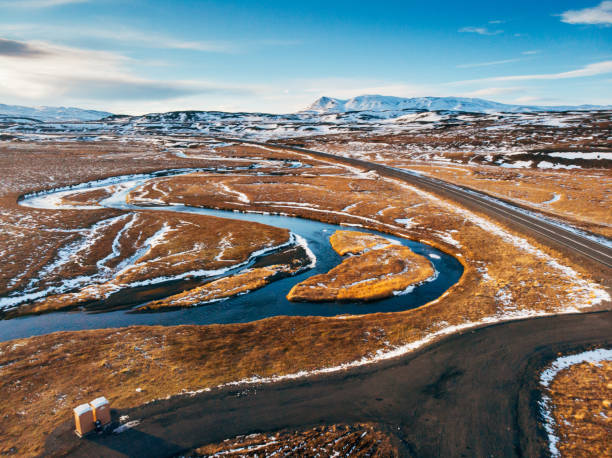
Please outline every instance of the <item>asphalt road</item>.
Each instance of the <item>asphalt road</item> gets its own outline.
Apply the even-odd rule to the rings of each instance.
[[[62,434],[52,434],[48,442],[48,453],[67,452],[71,456],[114,456],[157,457],[172,455],[203,444],[220,441],[237,435],[344,422],[373,422],[394,436],[402,456],[471,456],[481,457],[546,456],[546,436],[537,422],[537,379],[539,371],[560,352],[580,350],[591,344],[612,346],[612,311],[538,318],[494,325],[452,336],[399,359],[322,377],[306,378],[291,382],[219,390],[195,396],[178,397],[137,408],[114,413],[115,417],[126,414],[142,421],[136,428],[118,435],[97,436],[79,441],[65,426]]]

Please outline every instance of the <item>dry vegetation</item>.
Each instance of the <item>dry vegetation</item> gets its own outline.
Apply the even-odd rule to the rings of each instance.
[[[397,450],[393,445],[389,436],[370,424],[342,425],[321,426],[306,430],[291,431],[287,430],[280,431],[273,434],[255,434],[228,439],[221,443],[202,446],[186,454],[180,455],[191,458],[223,455],[233,457],[283,456],[318,457],[345,456],[358,457],[391,457],[398,456]]]
[[[591,274],[559,253],[443,200],[397,182],[332,165],[320,166],[313,160],[314,168],[290,170],[273,176],[244,172],[240,175],[200,174],[157,180],[157,186],[148,185],[132,194],[133,201],[151,198],[219,208],[279,212],[331,222],[358,225],[430,243],[458,256],[466,269],[460,282],[436,301],[417,309],[394,313],[358,316],[347,319],[312,317],[275,317],[252,323],[203,326],[145,327],[59,333],[0,343],[0,452],[15,447],[20,455],[42,454],[45,439],[60,423],[64,429],[70,428],[71,407],[104,393],[115,408],[125,408],[186,391],[206,388],[237,380],[273,376],[337,365],[374,356],[379,352],[419,341],[445,328],[533,313],[550,313],[589,306],[602,293],[592,281]],[[14,200],[22,192],[134,171],[134,164],[146,163],[146,170],[201,164],[205,159],[180,159],[145,145],[100,144],[95,147],[78,144],[29,145],[10,143],[0,148],[0,163],[8,178],[0,199],[3,230],[0,234],[0,249],[7,257],[2,269],[2,293],[19,288],[20,282],[10,286],[12,279],[27,270],[26,278],[32,278],[74,234],[62,232],[57,229],[88,228],[100,220],[121,215],[113,211],[44,211],[18,207]],[[115,160],[108,150],[126,149]],[[71,171],[60,165],[69,160],[75,165]],[[227,154],[236,154],[240,147],[227,148]]]
[[[3,172],[3,178],[0,182],[0,255],[3,261],[0,271],[0,296],[26,289],[41,290],[53,285],[55,279],[48,275],[41,279],[38,274],[56,258],[59,250],[83,237],[97,222],[119,216],[122,212],[102,208],[98,210],[43,210],[19,206],[17,202],[18,196],[31,192],[71,185],[103,178],[177,168],[198,167],[246,167],[263,159],[271,170],[289,160],[308,162],[302,155],[283,154],[258,148],[223,149],[230,158],[227,162],[220,160],[217,153],[211,154],[205,144],[192,148],[194,152],[206,152],[205,159],[201,154],[192,159],[176,157],[173,139],[130,139],[98,140],[94,142],[78,142],[59,138],[52,141],[31,142],[9,141],[0,142],[0,168]],[[89,205],[108,194],[93,191],[75,193],[66,197],[65,204]]]
[[[302,248],[298,247],[284,251],[293,253],[285,263],[267,265],[263,267],[256,267],[243,270],[236,274],[206,283],[203,285],[166,298],[150,302],[134,310],[136,311],[152,311],[171,308],[188,307],[212,302],[253,291],[262,287],[277,279],[295,274],[305,268],[309,261]]]
[[[402,291],[431,277],[435,272],[427,258],[416,254],[406,246],[391,243],[388,239],[363,232],[345,231],[338,231],[329,238],[334,249],[341,255],[348,253],[356,255],[346,258],[336,267],[325,274],[315,275],[296,285],[288,293],[287,298],[292,301],[337,301],[357,300],[364,301],[381,299]]]
[[[471,150],[460,145],[467,138],[457,138],[448,133],[448,143],[428,145],[426,136],[407,137],[400,135],[353,139],[349,136],[332,136],[328,138],[312,139],[306,142],[307,147],[417,171],[456,184],[470,187],[569,222],[586,230],[612,238],[612,191],[612,168],[607,160],[573,161],[587,168],[559,169],[544,169],[529,167],[507,168],[492,164],[506,158],[519,161],[535,163],[536,158],[551,160],[537,155],[542,153],[511,154],[504,156],[486,144],[475,145]],[[547,145],[551,151],[567,151],[567,144]],[[586,145],[582,149],[576,141],[570,151],[597,151]],[[495,143],[495,137],[489,139],[489,143]],[[600,144],[590,147],[601,148]],[[589,162],[588,167],[582,162]]]
[[[410,168],[444,180],[483,191],[491,195],[507,199],[540,212],[565,220],[583,229],[612,238],[612,192],[612,170],[562,171],[516,170],[490,166],[435,165],[411,164]]]
[[[573,365],[557,374],[549,389],[551,395],[556,434],[559,439],[558,448],[562,457],[597,457],[612,456],[612,361],[603,361],[597,364],[588,362]]]
[[[94,237],[86,242],[69,261],[49,273],[60,279],[94,276],[103,266],[109,273],[75,292],[49,296],[39,301],[19,307],[9,312],[9,317],[65,309],[105,298],[110,294],[132,285],[146,284],[160,278],[172,279],[187,276],[198,276],[245,262],[253,251],[268,247],[274,247],[287,242],[289,235],[287,230],[259,224],[199,215],[175,214],[168,212],[137,212],[115,219]],[[118,244],[118,251],[114,254],[112,244]],[[128,265],[122,265],[127,259]]]

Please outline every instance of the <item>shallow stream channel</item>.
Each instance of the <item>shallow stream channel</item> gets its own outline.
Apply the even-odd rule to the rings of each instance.
[[[154,178],[195,172],[201,170],[183,169],[145,175],[127,176],[87,183],[68,189],[62,189],[25,196],[19,203],[30,207],[62,209],[56,205],[58,196],[79,189],[91,190],[121,183],[121,190],[100,202],[103,206],[131,211],[167,211],[199,214],[261,223],[287,229],[303,238],[316,258],[315,266],[294,276],[282,278],[252,292],[199,306],[152,313],[131,313],[134,308],[146,302],[135,300],[139,293],[135,291],[116,293],[119,298],[124,297],[129,303],[129,307],[113,296],[108,299],[116,305],[90,309],[85,312],[80,309],[0,320],[0,341],[60,331],[121,327],[133,325],[174,325],[187,324],[202,325],[249,322],[273,316],[322,316],[355,315],[383,312],[394,312],[416,308],[437,298],[458,281],[463,272],[463,266],[456,258],[426,244],[365,229],[328,224],[313,220],[287,216],[257,213],[245,213],[177,205],[140,207],[127,204],[125,198],[129,191]],[[399,294],[386,299],[370,302],[289,302],[285,296],[293,286],[311,276],[327,272],[341,262],[343,258],[332,249],[328,238],[337,230],[355,230],[372,233],[398,242],[430,260],[436,272],[434,277]],[[202,278],[187,285],[184,280],[178,291],[201,284]],[[158,290],[168,285],[160,283],[153,286]],[[48,206],[51,199],[55,202],[54,206]]]

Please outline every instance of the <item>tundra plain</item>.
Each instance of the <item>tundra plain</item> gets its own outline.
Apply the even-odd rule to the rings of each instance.
[[[194,134],[104,135],[90,141],[66,131],[62,136],[18,134],[0,142],[0,166],[4,172],[0,187],[0,301],[3,320],[28,319],[28,315],[103,312],[111,311],[159,313],[164,309],[204,307],[212,301],[249,292],[308,269],[308,253],[284,228],[223,218],[163,211],[163,206],[178,205],[244,212],[277,213],[335,224],[354,231],[371,230],[428,244],[456,257],[465,269],[459,281],[435,300],[416,308],[396,312],[331,316],[277,316],[246,323],[202,325],[136,326],[51,333],[0,342],[0,451],[27,456],[42,455],[53,438],[71,429],[71,407],[104,394],[117,412],[173,396],[183,396],[235,383],[251,384],[340,370],[400,356],[459,331],[496,322],[549,315],[609,309],[609,272],[578,261],[574,255],[544,244],[536,237],[439,196],[373,172],[279,148],[235,143]],[[291,143],[413,170],[501,197],[602,236],[611,236],[611,170],[606,159],[590,159],[574,167],[537,167],[543,161],[521,157],[514,161],[486,156],[511,138],[492,128],[489,118],[482,120],[474,151],[456,151],[451,140],[462,142],[475,137],[456,133],[457,127],[371,135],[363,132],[293,138]],[[405,262],[411,255],[381,241],[355,249],[355,239],[338,243],[338,236],[330,241],[339,254],[353,253],[326,278],[308,279],[304,285],[314,295],[340,288],[359,283],[359,292],[348,297],[366,300],[405,290],[411,283],[424,281],[434,273],[426,258]],[[276,433],[283,448],[306,441],[324,448],[340,437],[365,450],[393,454],[393,442],[374,425],[321,425],[314,429]],[[129,211],[100,205],[118,191],[112,177],[181,169],[186,173],[155,176],[124,194]],[[177,282],[173,289],[151,292],[149,296],[106,308],[105,297],[170,278]],[[193,457],[239,447],[280,447],[261,436],[192,448]],[[34,208],[19,204],[24,195],[66,187],[54,208]],[[595,115],[586,128],[593,138],[582,145],[604,154],[600,132],[610,125]],[[559,131],[550,141],[554,150],[587,133],[567,130],[565,143]],[[609,435],[596,433],[588,450],[607,450]],[[555,386],[563,410],[563,394],[587,388],[565,386],[566,375]],[[96,190],[66,188],[106,178],[108,185]],[[246,264],[253,252],[276,249],[254,266]],[[68,453],[79,445],[73,441],[53,449],[56,454]],[[516,127],[545,137],[550,127]],[[434,144],[435,155],[415,156],[416,145],[429,150]],[[413,275],[396,284],[388,279],[407,270]],[[570,441],[573,436],[559,421],[558,434]],[[572,413],[576,429],[589,419]],[[584,375],[585,380],[610,374]],[[306,293],[299,300],[314,299]]]

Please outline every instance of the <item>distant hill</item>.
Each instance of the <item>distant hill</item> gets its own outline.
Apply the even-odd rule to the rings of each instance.
[[[101,111],[83,109],[71,107],[50,107],[46,106],[38,107],[30,107],[0,104],[0,116],[16,118],[25,118],[43,121],[88,121],[97,120],[111,115],[112,113]]]
[[[413,110],[440,111],[459,111],[481,113],[506,112],[524,112],[592,110],[612,109],[612,106],[597,106],[591,105],[569,106],[533,106],[504,104],[477,98],[449,97],[427,97],[405,98],[376,95],[365,95],[347,99],[341,99],[326,97],[320,97],[302,112],[331,113],[342,113],[354,111],[371,111],[375,112]]]

